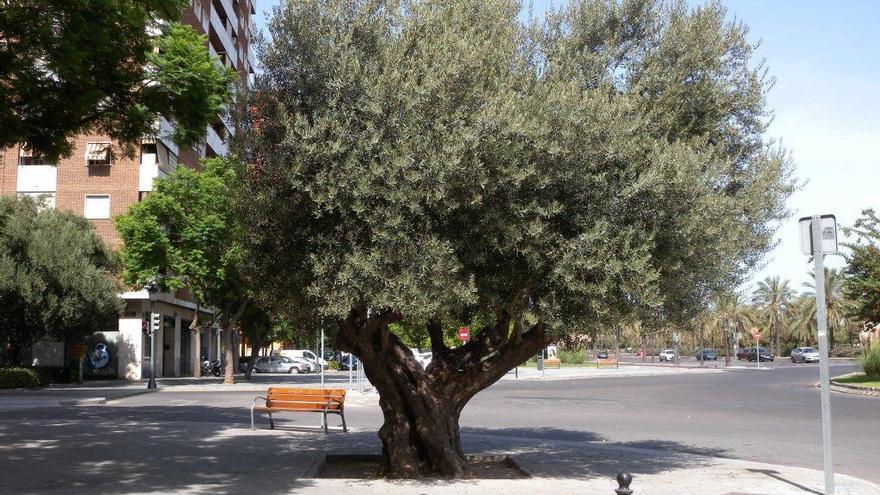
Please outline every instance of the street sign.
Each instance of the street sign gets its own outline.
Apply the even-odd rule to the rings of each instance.
[[[458,333],[458,337],[463,343],[467,343],[469,340],[469,327],[460,327]]]
[[[756,328],[753,328],[751,332],[752,336],[754,340],[758,341],[762,340],[762,332]]]
[[[820,236],[821,240],[820,245],[822,254],[830,254],[837,253],[838,249],[837,238],[836,219],[834,215],[820,215]],[[799,223],[801,236],[801,243],[802,253],[806,255],[815,255],[816,251],[813,246],[812,225],[812,217],[804,217],[799,219]]]

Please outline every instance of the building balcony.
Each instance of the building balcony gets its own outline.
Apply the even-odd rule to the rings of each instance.
[[[237,54],[238,52],[237,47],[233,41],[231,36],[227,29],[227,27],[221,19],[212,2],[211,7],[210,21],[213,34],[218,38],[232,65],[232,67],[237,69],[238,58]],[[227,23],[229,22],[227,18]]]
[[[228,151],[228,147],[226,143],[219,135],[214,129],[213,127],[209,126],[207,129],[206,140],[207,145],[216,155],[221,156],[226,155]]]
[[[227,18],[233,25],[237,25],[239,22],[238,14],[233,5],[232,0],[219,0],[219,2],[222,6]]]
[[[171,139],[174,129],[173,124],[163,117],[160,116],[158,124],[159,126],[159,130],[157,137],[168,149],[176,155],[179,155],[179,148]]]

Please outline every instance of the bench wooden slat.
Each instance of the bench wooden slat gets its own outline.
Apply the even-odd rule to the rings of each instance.
[[[282,387],[269,387],[265,398],[257,397],[265,400],[265,406],[257,406],[255,402],[251,409],[251,422],[253,428],[253,415],[255,411],[269,413],[270,427],[274,428],[271,413],[284,411],[295,412],[317,412],[324,413],[324,424],[325,434],[327,431],[326,414],[331,413],[341,415],[343,424],[343,430],[347,431],[344,414],[345,389],[325,389]]]

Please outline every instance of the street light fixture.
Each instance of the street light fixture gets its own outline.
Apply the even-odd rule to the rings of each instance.
[[[155,344],[156,338],[155,334],[156,330],[155,326],[154,307],[158,295],[159,289],[158,285],[155,281],[151,281],[145,287],[148,293],[150,302],[150,316],[149,329],[151,353],[150,364],[150,376],[147,388],[150,389],[157,389],[157,384],[155,378],[156,373],[155,369],[156,353],[156,348]]]

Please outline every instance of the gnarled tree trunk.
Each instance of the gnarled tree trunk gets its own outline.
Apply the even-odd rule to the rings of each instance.
[[[383,463],[380,475],[396,478],[446,477],[451,478],[467,477],[470,473],[460,441],[459,418],[464,407],[473,396],[499,379],[508,371],[545,346],[548,340],[544,325],[540,323],[522,333],[520,324],[514,323],[511,332],[511,318],[502,315],[492,327],[484,329],[465,345],[452,350],[444,345],[440,325],[434,322],[427,324],[433,351],[432,363],[425,370],[415,359],[411,352],[388,328],[388,324],[396,319],[394,315],[370,315],[365,310],[355,312],[341,324],[337,340],[338,350],[351,352],[360,358],[366,375],[379,394],[384,423],[378,432],[383,446]]]

